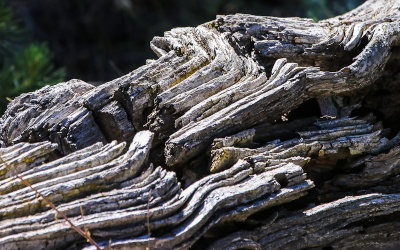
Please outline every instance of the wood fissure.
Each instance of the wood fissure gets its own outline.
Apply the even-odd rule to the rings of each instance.
[[[194,27],[176,28],[151,41],[150,46],[158,57],[126,75],[97,87],[78,80],[72,80],[19,96],[10,103],[6,112],[0,119],[0,249],[61,249],[93,249],[86,241],[60,220],[37,194],[14,177],[15,172],[49,200],[78,227],[89,230],[93,239],[102,247],[117,249],[283,249],[325,248],[342,249],[357,248],[394,249],[399,247],[400,181],[400,127],[398,122],[400,99],[400,2],[396,0],[369,0],[354,10],[340,16],[316,22],[311,19],[264,17],[242,14],[219,16],[213,21]]]

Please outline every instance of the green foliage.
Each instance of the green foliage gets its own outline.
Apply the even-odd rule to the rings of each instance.
[[[30,43],[28,35],[14,17],[11,9],[5,4],[3,0],[0,0],[0,84],[1,88],[0,95],[0,114],[4,113],[9,98],[14,98],[22,93],[32,91],[42,87],[48,84],[53,84],[62,81],[65,75],[65,70],[61,68],[56,70],[51,60],[52,55],[46,44]]]
[[[2,84],[2,95],[6,94],[6,96],[15,96],[21,93],[35,90],[47,84],[57,83],[63,79],[64,73],[63,69],[54,70],[54,67],[51,62],[51,53],[45,44],[31,44],[14,54],[12,58],[6,58],[6,59],[0,72],[0,81]]]

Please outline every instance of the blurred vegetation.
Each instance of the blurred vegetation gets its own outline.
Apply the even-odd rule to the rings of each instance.
[[[357,0],[336,1],[328,0],[303,0],[303,4],[305,9],[305,15],[310,18],[314,19],[316,21],[324,19],[338,15],[346,12],[355,8],[359,5],[365,1]]]
[[[11,8],[7,6],[3,0],[0,0],[0,82],[1,86],[0,97],[0,115],[4,112],[9,100],[22,93],[32,91],[48,84],[58,83],[64,79],[65,71],[63,68],[55,70],[51,61],[52,55],[45,43],[33,43],[29,42],[29,35],[23,27],[14,16]]]
[[[66,67],[66,79],[77,78],[94,83],[101,83],[118,77],[144,64],[146,59],[155,57],[148,44],[154,36],[162,36],[164,32],[176,27],[195,26],[213,19],[219,14],[247,13],[256,15],[281,16],[294,16],[307,17],[319,20],[338,15],[350,10],[361,4],[365,0],[283,0],[279,1],[265,0],[110,0],[71,0],[65,1],[43,0],[0,0],[0,78],[2,90],[0,96],[0,115],[4,106],[4,98],[14,96],[40,87],[44,84],[57,82],[63,80],[64,70],[53,70],[62,67]],[[41,43],[33,43],[29,40],[39,41]],[[13,12],[3,2],[12,7]]]

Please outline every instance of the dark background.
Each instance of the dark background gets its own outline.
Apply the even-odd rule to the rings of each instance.
[[[287,17],[292,16],[308,17],[318,20],[341,14],[359,5],[364,0],[289,0],[272,1],[252,0],[241,1],[233,0],[63,0],[11,0],[7,2],[29,32],[32,40],[40,42],[46,42],[54,56],[53,61],[56,67],[64,67],[66,71],[66,79],[77,78],[90,82],[101,83],[118,77],[144,64],[147,58],[155,58],[149,47],[150,40],[155,36],[162,36],[163,32],[179,26],[195,26],[214,19],[217,14],[245,13],[259,15],[266,15]]]

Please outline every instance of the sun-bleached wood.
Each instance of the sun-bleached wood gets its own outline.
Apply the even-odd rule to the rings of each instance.
[[[28,248],[69,249],[92,248],[48,207],[45,202],[15,177],[17,173],[55,204],[78,227],[87,227],[93,237],[101,246],[116,249],[221,249],[249,249],[356,248],[399,248],[400,180],[400,126],[398,122],[400,99],[400,1],[369,0],[354,10],[340,16],[317,22],[310,19],[266,17],[241,14],[222,16],[197,27],[176,28],[151,41],[150,46],[158,57],[126,75],[97,87],[78,80],[72,80],[19,96],[12,101],[0,121],[0,249]]]

